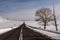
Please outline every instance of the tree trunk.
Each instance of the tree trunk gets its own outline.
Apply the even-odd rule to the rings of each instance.
[[[55,24],[56,30],[57,31],[58,31],[57,24]]]
[[[46,22],[44,25],[44,29],[46,29]]]

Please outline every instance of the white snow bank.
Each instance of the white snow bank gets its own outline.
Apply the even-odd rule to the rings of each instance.
[[[0,29],[0,34],[4,33],[11,30],[11,28],[7,28],[3,29]]]
[[[27,27],[29,28],[36,31],[49,36],[55,39],[60,40],[60,34],[58,34],[46,31],[37,29],[34,29],[28,26]]]
[[[58,34],[54,33],[41,30],[34,29],[37,31],[49,36],[56,39],[60,39],[60,34]]]
[[[4,33],[10,30],[19,26],[24,22],[21,21],[10,21],[8,22],[0,23],[0,34]]]

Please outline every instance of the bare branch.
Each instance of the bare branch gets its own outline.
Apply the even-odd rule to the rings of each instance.
[[[38,23],[44,25],[44,26],[48,25],[48,22],[52,21],[53,19],[52,11],[48,8],[41,8],[41,9],[36,11],[36,18],[38,15],[39,18],[35,20],[40,22]],[[43,27],[45,28],[47,27]],[[44,24],[42,24],[42,23],[43,23]]]

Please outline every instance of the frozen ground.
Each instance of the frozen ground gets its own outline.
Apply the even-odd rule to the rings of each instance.
[[[22,21],[10,21],[6,22],[0,22],[0,34],[1,34],[12,29],[17,27],[23,23]],[[60,34],[57,34],[60,33],[60,25],[58,25],[58,27],[59,31],[55,31],[55,28],[52,24],[51,26],[47,26],[46,30],[50,30],[56,32],[57,32],[59,33],[55,33],[42,30],[38,29],[33,29],[32,27],[32,29],[42,33],[52,37],[56,39],[59,39],[60,40]],[[34,27],[41,28],[43,29],[43,26],[40,26],[37,22],[33,21],[25,21],[26,24]],[[60,23],[59,22],[59,24],[60,24]]]

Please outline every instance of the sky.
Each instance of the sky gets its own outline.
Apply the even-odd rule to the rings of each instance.
[[[40,9],[41,8],[51,8],[52,10],[52,5],[54,1],[54,3],[55,11],[58,19],[60,15],[60,0],[0,0],[0,16],[2,16],[8,19],[13,20],[34,20],[35,19],[35,15],[36,11]]]

